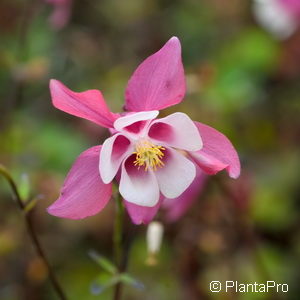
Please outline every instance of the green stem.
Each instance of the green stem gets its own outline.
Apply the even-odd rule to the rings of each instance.
[[[46,267],[48,272],[50,281],[59,299],[66,300],[67,298],[64,293],[52,269],[43,249],[41,245],[36,232],[31,217],[30,219],[30,214],[26,213],[26,207],[22,200],[16,184],[12,177],[8,171],[4,166],[0,165],[0,174],[6,179],[10,186],[13,193],[13,197],[24,216],[27,229],[29,235],[34,246],[36,251]]]
[[[118,269],[119,273],[122,273],[123,269],[123,246],[122,242],[123,232],[123,228],[124,208],[121,199],[122,198],[119,194],[116,198],[116,212],[114,228],[114,236],[113,234],[114,248],[115,262]],[[120,281],[115,285],[114,296],[113,300],[120,300],[121,298],[122,283]]]

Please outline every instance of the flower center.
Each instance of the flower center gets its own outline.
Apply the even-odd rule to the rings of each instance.
[[[150,169],[156,171],[158,167],[162,168],[165,164],[161,161],[164,155],[165,154],[161,151],[166,149],[165,148],[161,146],[154,145],[154,144],[147,140],[140,140],[136,145],[136,151],[132,153],[136,155],[136,160],[134,161],[134,165],[139,167],[144,166],[146,171]]]

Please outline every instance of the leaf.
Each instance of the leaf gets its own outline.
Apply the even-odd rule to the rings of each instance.
[[[30,192],[30,183],[28,174],[24,173],[21,176],[18,186],[18,188],[21,199],[28,199]]]
[[[101,273],[91,284],[90,288],[90,292],[94,295],[98,295],[102,293],[119,282],[119,276],[115,276],[111,277],[109,274],[105,273]]]
[[[91,258],[106,271],[112,274],[116,274],[118,271],[116,266],[109,260],[103,256],[99,254],[94,250],[90,250],[88,253]]]
[[[37,196],[30,200],[25,203],[24,212],[27,213],[31,211],[36,205],[39,200],[44,199],[44,196],[42,195],[37,195]]]
[[[121,281],[126,284],[130,285],[136,288],[136,289],[143,290],[145,288],[144,284],[140,281],[136,279],[127,273],[123,273],[119,275],[120,281]]]

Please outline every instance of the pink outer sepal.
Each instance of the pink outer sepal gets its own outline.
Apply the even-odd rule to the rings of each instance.
[[[215,174],[221,170],[226,169],[230,177],[234,178],[238,178],[240,174],[240,163],[238,155],[236,151],[231,143],[226,136],[221,133],[215,129],[211,127],[198,122],[194,122],[197,127],[202,138],[203,143],[203,147],[201,150],[193,152],[189,152],[190,155],[203,171],[209,174]]]
[[[47,209],[49,213],[55,216],[70,219],[80,219],[97,214],[99,212],[104,208],[110,199],[112,192],[112,184],[104,184],[100,177],[98,168],[99,160],[99,153],[102,146],[95,146],[81,153],[73,165],[65,180],[63,187],[62,186],[60,197]]]
[[[137,225],[143,224],[147,224],[152,221],[152,220],[156,214],[161,204],[161,198],[160,200],[156,205],[152,207],[148,207],[137,205],[133,203],[127,202],[129,201],[124,200],[124,203],[127,211],[133,223]]]
[[[57,108],[65,112],[73,115],[79,117],[89,120],[101,126],[108,128],[113,128],[114,121],[118,118],[118,114],[111,113],[107,106],[103,97],[100,91],[96,90],[88,90],[80,93],[74,92],[69,89],[64,85],[60,81],[52,79],[50,82],[50,89],[53,105]]]
[[[181,102],[185,94],[186,87],[185,82],[184,71],[181,58],[181,47],[179,39],[176,37],[172,37],[159,51],[149,57],[140,64],[130,79],[128,83],[125,95],[126,102],[125,106],[126,110],[138,112],[138,111],[159,110],[163,109]]]

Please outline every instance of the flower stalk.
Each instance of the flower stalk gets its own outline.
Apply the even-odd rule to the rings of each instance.
[[[119,194],[116,198],[116,214],[114,228],[114,237],[113,235],[114,248],[115,262],[119,269],[120,268],[122,263],[122,243],[123,227],[124,209],[120,195]]]
[[[124,211],[124,207],[122,203],[121,196],[119,193],[116,197],[115,205],[116,207],[116,214],[114,228],[113,241],[114,245],[114,249],[115,263],[117,267],[120,274],[123,272],[123,229]],[[120,281],[119,280],[115,287],[113,299],[116,300],[121,300],[122,282]]]
[[[36,233],[30,212],[27,212],[26,208],[27,208],[26,204],[22,200],[17,186],[11,175],[8,171],[4,166],[0,165],[0,173],[6,180],[9,184],[13,194],[13,197],[24,216],[28,234],[35,249],[38,255],[43,262],[47,270],[49,277],[49,279],[59,299],[66,300],[67,298],[62,289],[52,269],[43,249]]]

